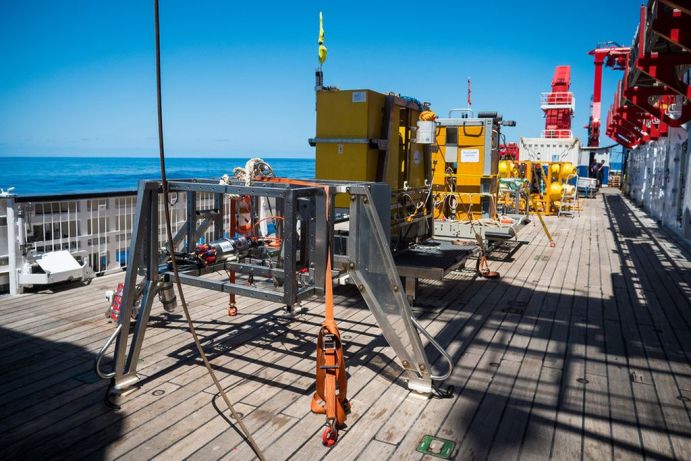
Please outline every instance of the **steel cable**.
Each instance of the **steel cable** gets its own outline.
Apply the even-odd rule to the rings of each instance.
[[[177,289],[184,314],[192,337],[205,366],[219,393],[252,449],[261,461],[265,461],[265,457],[235,409],[215,374],[204,351],[192,321],[182,288],[175,256],[169,201],[169,189],[166,174],[163,131],[161,85],[160,44],[159,11],[159,0],[154,0],[155,36],[157,107],[159,152],[162,187],[164,196],[164,209],[168,250],[171,257],[171,263]]]

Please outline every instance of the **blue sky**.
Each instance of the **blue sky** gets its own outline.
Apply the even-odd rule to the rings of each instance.
[[[510,139],[539,135],[544,122],[539,107],[539,93],[548,90],[555,65],[572,65],[572,89],[578,101],[574,130],[584,140],[592,86],[592,58],[586,54],[597,42],[613,40],[630,45],[637,24],[639,1],[518,2],[514,1],[472,2],[344,1],[258,2],[161,0],[161,17],[164,112],[167,152],[177,156],[314,156],[306,140],[314,134],[314,72],[317,62],[318,11],[324,11],[328,58],[324,66],[325,83],[345,89],[362,88],[394,92],[431,102],[438,114],[465,105],[466,77],[473,80],[473,107],[477,110],[496,110],[519,124],[505,132]],[[91,0],[49,1],[3,0],[0,16],[0,155],[109,155],[156,156],[153,12],[151,1],[98,2]],[[604,112],[620,74],[605,70]]]

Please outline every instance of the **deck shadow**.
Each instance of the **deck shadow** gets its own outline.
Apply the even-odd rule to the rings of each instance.
[[[95,355],[83,348],[66,342],[49,341],[0,327],[0,336],[26,337],[25,347],[36,348],[38,359],[12,363],[12,368],[4,369],[0,389],[0,459],[57,459],[62,451],[78,439],[65,437],[65,433],[94,417],[103,417],[108,419],[107,431],[114,440],[122,436],[123,415],[111,411],[102,403],[108,384],[96,375],[93,366]],[[67,369],[57,368],[52,364],[55,356],[71,358],[66,362],[79,364]],[[104,458],[106,446],[102,446],[93,451],[94,459]],[[42,361],[39,354],[45,354],[47,358]],[[78,363],[92,365],[83,366]]]
[[[688,273],[677,269],[640,225],[632,220],[626,205],[620,195],[604,195],[607,217],[614,233],[615,251],[621,273],[601,274],[610,278],[616,296],[603,298],[578,295],[565,297],[547,292],[533,314],[496,308],[470,317],[463,330],[453,333],[457,326],[447,325],[438,336],[453,336],[452,342],[460,343],[454,357],[456,363],[463,363],[463,357],[475,356],[479,359],[457,372],[451,382],[457,386],[456,410],[451,410],[439,435],[458,440],[460,460],[467,457],[498,459],[507,456],[529,458],[536,456],[558,458],[567,453],[588,458],[647,457],[658,459],[682,458],[689,453],[683,451],[691,433],[688,405],[683,398],[683,386],[691,383],[691,369],[687,350],[691,352],[691,338],[688,317],[690,301],[671,280],[684,280]],[[495,335],[486,340],[476,335],[489,323],[497,324]],[[531,351],[530,343],[548,341],[547,351]],[[532,326],[529,339],[519,340],[526,326]],[[511,299],[502,299],[496,305],[511,304]],[[494,290],[507,289],[499,281]]]

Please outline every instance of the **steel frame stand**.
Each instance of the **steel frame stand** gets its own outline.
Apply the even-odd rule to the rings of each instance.
[[[390,235],[383,223],[388,223],[390,218],[390,191],[387,185],[364,183],[329,183],[332,194],[348,192],[351,196],[350,221],[346,255],[337,255],[333,273],[325,274],[327,254],[333,234],[333,205],[328,212],[332,217],[327,221],[325,193],[321,187],[300,187],[276,183],[219,185],[210,181],[170,181],[171,192],[186,193],[188,204],[186,220],[174,239],[177,246],[186,241],[186,251],[193,250],[195,243],[213,221],[215,236],[222,236],[224,194],[272,197],[282,204],[284,241],[283,268],[272,268],[244,262],[222,263],[239,273],[252,273],[282,277],[284,283],[273,290],[198,277],[206,272],[198,270],[180,272],[182,283],[229,293],[280,303],[291,306],[308,297],[324,294],[325,276],[338,277],[339,273],[347,273],[357,286],[382,331],[383,335],[398,357],[406,373],[410,389],[428,395],[433,392],[432,381],[445,379],[451,374],[452,360],[414,318],[390,249]],[[112,379],[111,393],[120,396],[132,389],[139,379],[136,374],[138,362],[152,305],[160,284],[171,280],[171,273],[159,268],[165,257],[160,254],[162,243],[158,239],[160,181],[143,181],[139,183],[137,204],[118,327],[98,354],[97,371],[100,376]],[[425,335],[448,362],[448,372],[441,376],[433,376],[419,333]],[[136,301],[137,274],[144,275],[144,285],[133,335],[129,341],[132,310]],[[115,349],[113,373],[106,374],[100,370],[100,359],[114,340]],[[196,210],[196,194],[200,192],[216,194],[214,210]],[[309,267],[314,284],[298,288],[296,274],[298,259],[301,266]],[[296,225],[301,220],[299,233]],[[211,266],[208,271],[219,269]]]

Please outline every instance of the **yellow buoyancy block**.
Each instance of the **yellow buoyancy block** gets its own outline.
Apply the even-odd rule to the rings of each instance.
[[[498,173],[501,178],[507,178],[511,177],[514,172],[515,168],[513,162],[509,160],[501,160],[498,164]]]
[[[551,200],[552,201],[557,201],[561,200],[563,188],[561,184],[557,182],[554,182],[550,184],[548,193]]]
[[[552,163],[550,166],[550,172],[553,177],[558,177],[558,176],[560,172],[560,164],[558,163]]]
[[[571,162],[567,162],[562,164],[560,173],[562,178],[566,178],[574,173],[574,166]]]

